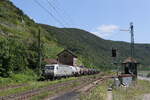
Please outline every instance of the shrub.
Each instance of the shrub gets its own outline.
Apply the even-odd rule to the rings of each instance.
[[[11,77],[13,81],[18,83],[22,82],[26,82],[34,80],[35,77],[30,75],[24,74],[15,74],[12,76]]]
[[[1,46],[0,53],[0,63],[1,61],[0,68],[0,76],[5,77],[11,76],[9,75],[14,72],[15,73],[21,72],[27,69],[27,64],[28,64],[26,56],[25,45],[22,44],[21,41],[15,40],[17,39],[10,38],[8,39],[6,39],[0,40],[0,48]]]
[[[8,83],[11,84],[13,80],[10,78],[4,78],[0,77],[0,86],[2,86],[8,84]]]
[[[10,74],[10,76],[11,77],[7,78],[0,77],[0,86],[6,85],[10,84],[9,85],[11,84],[22,83],[30,81],[34,81],[35,79],[35,82],[38,78],[38,76],[34,73],[36,72],[32,72],[34,71],[28,69],[26,72],[24,72],[16,74]]]

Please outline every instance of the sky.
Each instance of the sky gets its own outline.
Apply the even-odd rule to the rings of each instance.
[[[118,41],[123,41],[130,42],[130,33],[127,31],[119,31],[122,30],[128,30],[130,26],[129,27],[130,22],[133,22],[134,26],[134,30],[135,40],[136,43],[150,43],[150,31],[149,33],[150,25],[150,12],[149,14],[150,6],[150,0],[11,0],[14,4],[22,10],[31,18],[38,23],[41,23],[59,27],[77,28],[85,30],[90,32],[104,39]]]

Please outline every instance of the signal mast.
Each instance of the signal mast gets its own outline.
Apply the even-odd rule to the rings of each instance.
[[[130,27],[131,39],[131,57],[134,58],[134,27],[132,22],[130,23]]]
[[[134,27],[132,21],[130,24],[130,28],[126,30],[125,31],[124,29],[119,31],[123,31],[130,32],[131,36],[130,50],[130,56],[132,60],[134,57]],[[112,55],[114,62],[117,57],[118,59],[117,54],[117,49],[112,48]],[[131,69],[135,68],[134,67],[134,63],[130,64],[133,66],[130,66]],[[118,75],[119,69],[118,67],[117,71],[117,75]],[[131,67],[132,67],[133,68],[131,68]]]
[[[130,51],[130,54],[133,59],[134,57],[134,27],[132,21],[130,24],[130,29],[128,30],[119,30],[121,31],[125,31],[130,32],[131,36]]]

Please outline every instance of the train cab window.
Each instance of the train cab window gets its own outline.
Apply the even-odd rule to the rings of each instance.
[[[46,66],[46,69],[53,70],[54,70],[54,66]]]

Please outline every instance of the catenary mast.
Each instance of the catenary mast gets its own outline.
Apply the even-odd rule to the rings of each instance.
[[[134,58],[134,27],[132,22],[130,23],[130,27],[131,39],[131,57]]]

